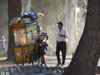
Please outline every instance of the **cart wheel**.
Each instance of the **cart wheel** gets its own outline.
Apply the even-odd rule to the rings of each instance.
[[[24,66],[24,63],[22,63],[22,66]]]
[[[35,59],[37,60],[33,61],[35,65],[39,65],[40,62],[39,59]]]
[[[14,57],[14,63],[17,64],[18,67],[18,61],[17,63]]]
[[[16,63],[18,67],[18,62],[16,62]]]
[[[38,59],[38,65],[40,65],[40,59]]]
[[[32,65],[34,65],[34,62],[32,60]]]
[[[19,66],[17,62],[16,61],[17,66]]]
[[[30,61],[29,64],[31,63]]]

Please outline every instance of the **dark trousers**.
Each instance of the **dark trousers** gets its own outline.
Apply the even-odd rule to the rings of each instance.
[[[65,64],[66,54],[66,49],[67,45],[66,47],[66,42],[62,41],[63,42],[57,42],[56,50],[56,54],[58,62],[59,63],[61,63],[60,56],[60,50],[62,53],[62,64]]]

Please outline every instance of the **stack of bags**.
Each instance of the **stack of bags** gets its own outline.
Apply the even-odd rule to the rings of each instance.
[[[36,20],[40,20],[42,16],[43,18],[44,14],[40,13],[22,13],[22,16],[20,17],[15,17],[11,20],[10,25],[19,24],[21,24],[33,22]]]

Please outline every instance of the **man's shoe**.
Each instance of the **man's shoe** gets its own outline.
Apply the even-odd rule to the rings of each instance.
[[[64,66],[66,64],[61,64],[61,66]]]
[[[59,63],[55,66],[57,66],[61,65],[61,63]]]
[[[45,62],[44,65],[45,66],[47,66]]]

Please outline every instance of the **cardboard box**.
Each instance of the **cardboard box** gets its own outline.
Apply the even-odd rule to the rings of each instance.
[[[20,24],[32,22],[35,21],[30,18],[22,18]]]
[[[20,19],[21,21],[21,18],[19,17],[15,17],[10,21],[10,25],[17,24]]]

